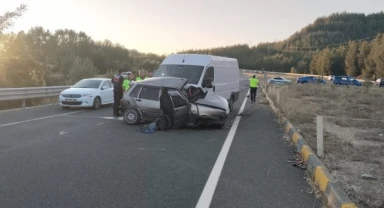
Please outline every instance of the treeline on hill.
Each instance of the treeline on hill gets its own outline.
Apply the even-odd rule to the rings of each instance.
[[[367,15],[363,14],[347,13],[346,12],[333,14],[327,17],[318,18],[314,23],[297,32],[284,41],[272,43],[262,43],[254,47],[250,47],[247,45],[238,45],[209,49],[187,50],[178,53],[197,53],[233,57],[239,59],[240,68],[281,72],[304,73],[309,73],[321,75],[348,75],[370,79],[374,79],[377,77],[384,77],[384,12]]]
[[[284,41],[272,43],[262,43],[254,47],[246,45],[237,45],[210,49],[182,51],[178,53],[191,53],[210,54],[237,58],[241,68],[250,69],[283,72],[308,73],[323,75],[339,75],[346,74],[354,76],[363,76],[367,79],[373,79],[377,77],[384,77],[384,21],[384,12],[367,15],[363,14],[338,13],[325,17],[318,18],[314,23],[297,32]],[[94,41],[87,34],[67,29],[59,30],[52,32],[40,27],[31,28],[29,31],[16,33],[1,33],[12,24],[12,19],[20,15],[26,8],[20,7],[14,12],[7,13],[0,18],[0,87],[22,87],[60,85],[72,84],[80,79],[100,75],[111,77],[118,68],[123,68],[135,71],[139,69],[152,70],[156,69],[165,57],[154,54],[141,53],[135,50],[130,50],[118,44],[114,44],[107,40],[103,41]]]
[[[117,69],[122,68],[135,71],[140,69],[151,70],[156,69],[164,57],[153,54],[148,54],[140,53],[135,50],[129,50],[118,44],[114,44],[107,40],[100,42],[96,42],[83,32],[76,32],[72,30],[64,29],[51,32],[40,27],[35,27],[26,32],[20,32],[17,34],[5,34],[1,36],[1,52],[0,71],[3,78],[1,82],[0,87],[24,87],[54,85],[64,85],[71,84],[83,78],[95,76],[101,74],[107,74],[110,78]]]

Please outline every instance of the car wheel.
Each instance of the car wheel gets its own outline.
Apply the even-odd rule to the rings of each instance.
[[[101,106],[101,101],[100,97],[96,97],[94,100],[93,104],[93,108],[95,109],[99,109]]]
[[[138,110],[134,108],[129,108],[125,110],[123,114],[124,121],[128,124],[132,125],[137,124],[141,121],[141,116]]]
[[[228,104],[230,111],[231,113],[233,111],[234,107],[234,99],[232,95]]]

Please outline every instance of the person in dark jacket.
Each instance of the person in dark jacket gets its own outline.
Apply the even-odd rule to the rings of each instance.
[[[114,91],[113,89],[114,94],[114,98],[113,113],[114,116],[118,116],[120,115],[119,111],[120,101],[122,99],[124,92],[123,81],[124,83],[124,78],[121,74],[122,70],[118,70],[118,73],[114,75],[113,79],[112,77],[112,82],[114,86]]]
[[[161,88],[160,103],[160,108],[163,112],[163,115],[168,117],[170,121],[170,123],[169,127],[172,128],[173,126],[173,113],[174,109],[173,108],[173,104],[167,89],[163,87]]]

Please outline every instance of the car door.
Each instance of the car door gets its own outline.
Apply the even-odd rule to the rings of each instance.
[[[177,128],[178,127],[186,126],[189,120],[190,104],[183,96],[181,96],[179,92],[175,91],[170,94],[174,107],[174,126],[175,124]]]
[[[104,104],[112,102],[111,97],[111,93],[113,98],[113,94],[110,82],[107,80],[103,82],[102,83],[100,89],[100,95],[102,102],[102,104]]]
[[[138,97],[136,99],[136,103],[137,107],[142,113],[144,117],[156,118],[161,116],[160,105],[159,97],[160,95],[160,87],[152,86],[143,86],[140,92]]]

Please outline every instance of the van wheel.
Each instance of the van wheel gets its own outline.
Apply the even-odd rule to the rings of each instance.
[[[228,104],[230,111],[231,113],[234,109],[234,98],[232,95]]]

